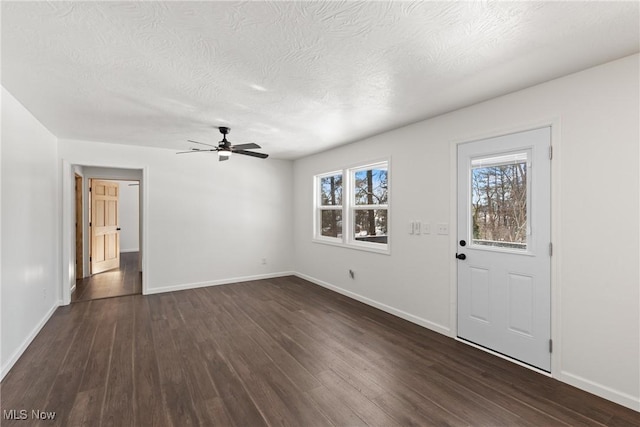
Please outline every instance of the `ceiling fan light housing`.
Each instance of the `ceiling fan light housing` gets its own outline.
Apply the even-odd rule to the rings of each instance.
[[[231,151],[223,150],[219,150],[218,152],[218,156],[220,157],[227,158],[231,157],[232,152]]]

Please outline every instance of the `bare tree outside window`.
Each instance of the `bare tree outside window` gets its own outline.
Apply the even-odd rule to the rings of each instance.
[[[354,236],[356,240],[378,243],[387,243],[387,234],[388,222],[387,217],[388,191],[388,170],[380,168],[373,168],[371,169],[356,171],[354,174]]]
[[[493,246],[518,249],[526,249],[527,245],[527,168],[526,161],[507,164],[472,168],[472,211],[473,243],[480,245]]]
[[[341,174],[324,177],[320,178],[320,188],[321,230],[321,235],[328,237],[342,237],[342,183],[343,179]]]

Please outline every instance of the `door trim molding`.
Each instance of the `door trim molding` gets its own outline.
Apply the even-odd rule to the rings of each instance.
[[[553,158],[551,162],[551,239],[556,249],[561,241],[561,233],[558,226],[561,222],[561,213],[559,208],[560,178],[559,168],[561,157],[561,116],[552,116],[511,126],[492,128],[449,140],[450,152],[450,212],[449,221],[451,225],[450,230],[457,230],[457,145],[546,127],[551,127],[551,145],[553,149]],[[465,340],[458,339],[457,308],[458,299],[457,290],[457,265],[451,248],[457,248],[457,232],[451,232],[449,236],[449,250],[451,254],[449,263],[450,283],[450,332],[449,336],[461,342],[502,358],[537,372],[557,378],[562,376],[561,355],[562,342],[561,335],[561,291],[559,287],[560,279],[560,251],[555,250],[551,259],[551,275],[550,279],[551,297],[551,338],[555,344],[551,356],[551,369],[550,374],[523,363],[480,346],[476,346]]]

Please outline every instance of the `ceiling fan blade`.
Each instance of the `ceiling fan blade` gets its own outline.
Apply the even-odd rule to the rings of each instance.
[[[201,149],[192,149],[188,151],[177,152],[176,154],[196,153],[199,152],[212,152],[219,151],[216,149],[205,149],[207,150]]]
[[[262,147],[258,145],[253,143],[248,143],[244,144],[233,145],[231,150],[238,151],[236,150],[255,149],[259,149]]]
[[[218,147],[217,145],[207,144],[209,143],[204,143],[192,140],[188,140],[188,142],[199,144],[211,147],[217,148]]]
[[[233,152],[237,154],[239,154],[246,155],[263,159],[266,159],[268,156],[268,154],[261,153],[249,151],[241,150],[234,150]]]

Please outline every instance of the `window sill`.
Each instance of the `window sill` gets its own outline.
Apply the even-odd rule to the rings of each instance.
[[[325,245],[341,247],[347,249],[352,249],[385,255],[391,255],[389,244],[386,245],[385,248],[377,248],[362,244],[358,244],[344,243],[340,241],[336,241],[313,238],[312,241],[313,243],[317,243]]]

